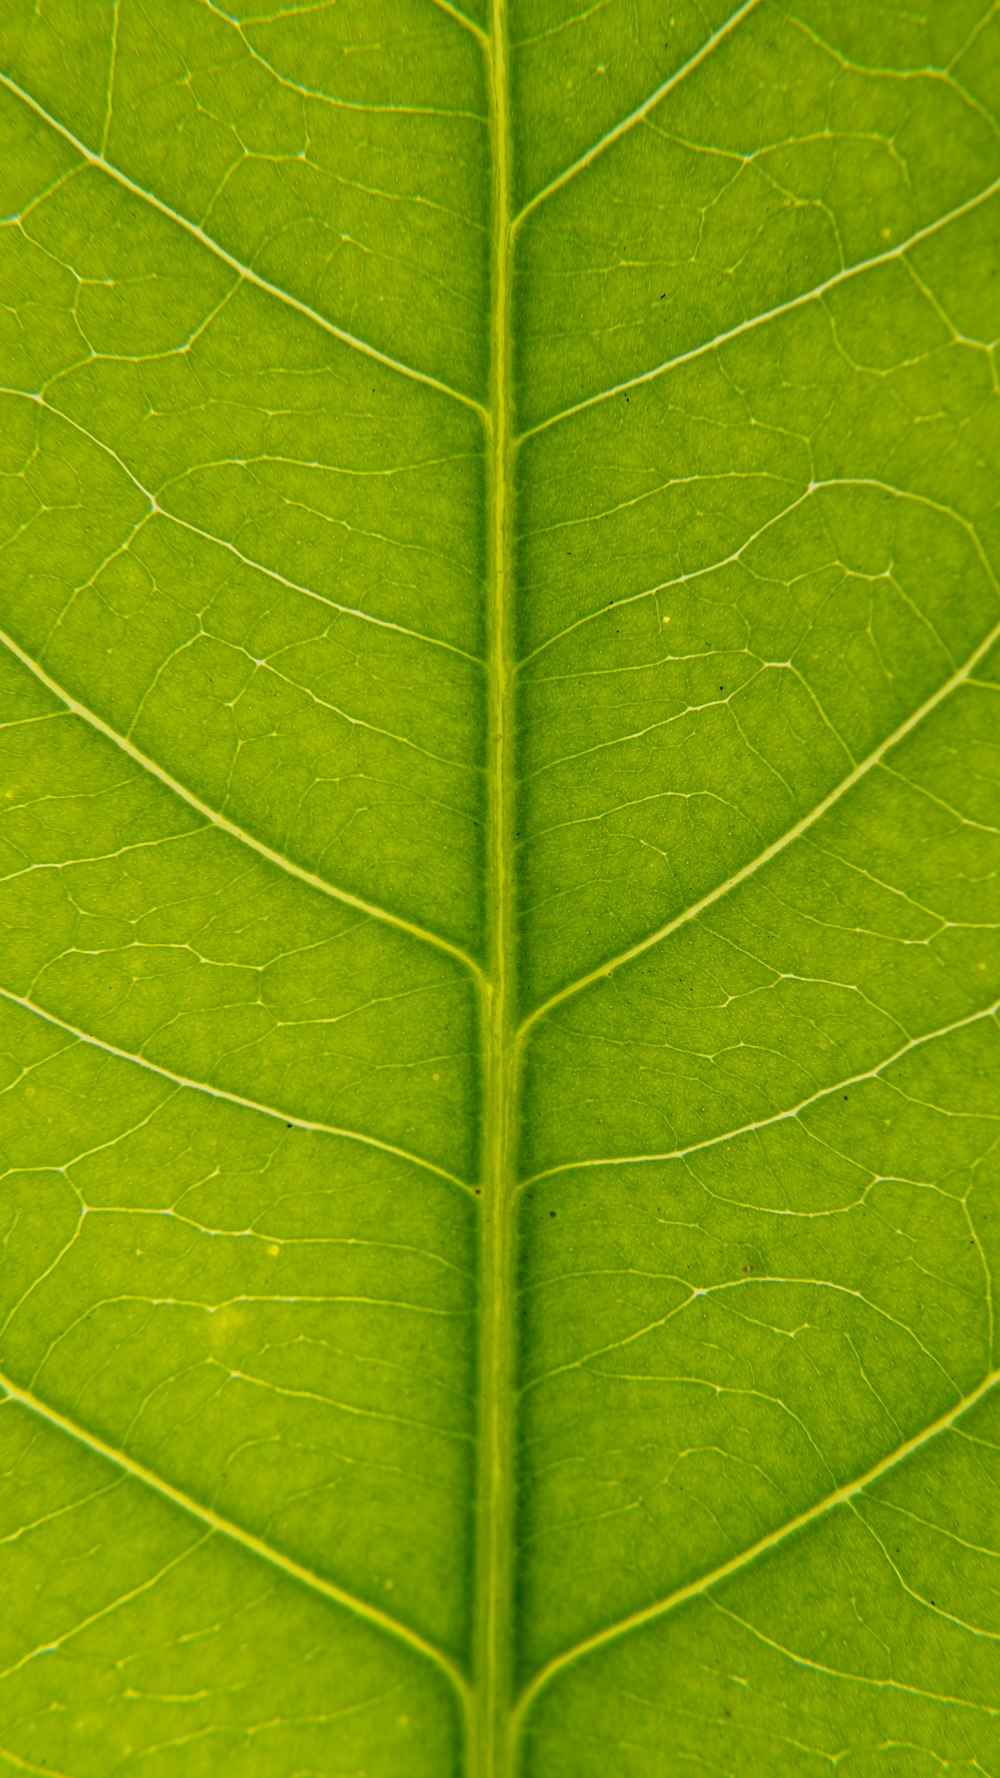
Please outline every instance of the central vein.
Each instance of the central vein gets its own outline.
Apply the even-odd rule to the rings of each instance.
[[[513,1365],[514,1217],[518,1072],[514,1012],[514,932],[513,921],[514,667],[511,631],[512,525],[512,460],[510,334],[511,236],[510,161],[505,0],[492,0],[489,60],[493,168],[489,435],[489,682],[488,794],[489,810],[488,973],[483,998],[484,1083],[482,1240],[480,1263],[480,1472],[477,1543],[474,1702],[468,1757],[469,1778],[509,1778],[512,1768],[510,1732],[512,1698],[514,1383]]]

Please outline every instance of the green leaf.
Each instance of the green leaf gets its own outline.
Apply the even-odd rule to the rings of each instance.
[[[1000,1447],[992,1280],[1000,1258],[1000,383],[1000,12],[984,0],[672,0],[283,0],[6,0],[0,11],[1,748],[0,1770],[75,1778],[698,1778],[903,1778],[1000,1773]]]

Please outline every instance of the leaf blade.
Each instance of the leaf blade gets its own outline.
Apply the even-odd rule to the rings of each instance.
[[[996,388],[997,20],[974,0],[915,17],[895,5],[593,6],[387,0],[383,6],[25,5],[0,22],[3,282],[4,802],[3,1113],[5,1564],[25,1608],[7,1626],[0,1761],[75,1778],[137,1772],[360,1770],[496,1778],[681,1769],[816,1774],[848,1754],[859,1771],[991,1770],[997,1666],[993,1587],[997,774]]]

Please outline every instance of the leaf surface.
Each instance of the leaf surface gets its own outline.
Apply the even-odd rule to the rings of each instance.
[[[1000,14],[982,0],[945,0],[922,15],[889,0],[602,0],[345,0],[325,5],[246,0],[9,0],[0,11],[0,697],[2,701],[0,1353],[0,1768],[68,1777],[620,1778],[1000,1775],[996,1346],[1000,1041],[1000,407],[995,355],[1000,267]]]

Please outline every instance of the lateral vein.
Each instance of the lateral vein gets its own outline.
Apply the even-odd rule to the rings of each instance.
[[[713,52],[742,22],[760,4],[762,0],[744,0],[735,13],[707,39],[693,55],[634,110],[626,116],[525,204],[511,225],[515,230],[536,209],[600,157],[605,151],[624,136],[707,59]]]
[[[94,151],[55,118],[28,92],[0,70],[0,84],[29,109],[87,163],[178,226],[246,282],[298,313],[343,344],[394,372],[450,398],[485,419],[486,411],[480,402],[434,377],[399,360],[337,325],[313,307],[272,282],[230,253],[201,227],[132,179],[122,170]]]
[[[461,10],[449,0],[431,0],[432,4],[439,10],[469,32],[479,43],[488,49],[489,45],[489,39],[486,33],[474,20]]]
[[[810,1107],[843,1090],[877,1078],[886,1070],[915,1050],[962,1029],[996,1016],[1000,1010],[1000,1000],[996,1000],[987,1007],[910,1039],[898,1049],[872,1067],[818,1089],[792,1106],[747,1124],[673,1150],[622,1156],[595,1157],[559,1163],[521,1182],[519,1192],[547,1178],[568,1172],[602,1167],[627,1166],[661,1163],[684,1158],[799,1116]]]
[[[966,680],[1000,636],[1000,624],[998,620],[961,666],[824,797],[817,805],[734,874],[648,936],[550,996],[523,1020],[520,1030],[522,1041],[532,1027],[552,1010],[603,978],[609,978],[622,966],[646,953],[750,878],[814,826],[940,704]],[[976,539],[981,559],[995,586],[996,578]]]
[[[84,721],[199,814],[210,825],[250,848],[269,863],[336,901],[453,957],[478,978],[481,973],[480,967],[470,954],[441,936],[331,883],[260,840],[208,804],[75,697],[55,679],[5,631],[0,630],[0,642],[74,715]]]
[[[664,375],[694,361],[767,323],[821,298],[839,286],[871,270],[903,258],[913,248],[988,201],[1000,192],[999,178],[955,208],[916,231],[903,242],[856,264],[843,267],[819,283],[770,309],[751,316],[707,340],[645,371],[581,400],[526,429],[518,438],[521,443],[570,418],[640,386],[654,382]]]
[[[118,1448],[94,1434],[0,1372],[0,1388],[7,1397],[118,1468],[220,1536],[248,1550],[267,1564],[406,1645],[442,1670],[463,1699],[467,1696],[467,1683],[459,1668],[447,1653],[400,1620],[322,1576],[270,1545],[267,1541],[210,1508]]]
[[[988,1394],[1000,1377],[1000,1367],[989,1372],[978,1385],[947,1410],[859,1476],[841,1486],[714,1569],[563,1651],[544,1665],[522,1691],[515,1712],[520,1730],[524,1717],[537,1695],[561,1670],[698,1597],[784,1543],[789,1537],[845,1504],[944,1432]]]
[[[340,1137],[394,1156],[435,1175],[470,1194],[474,1189],[465,1181],[424,1157],[365,1133],[309,1119],[194,1078],[184,1076],[164,1065],[98,1037],[64,1019],[27,997],[0,986],[0,997],[28,1011],[83,1043],[141,1068],[180,1087],[190,1089],[239,1107],[280,1121],[286,1126]]]

